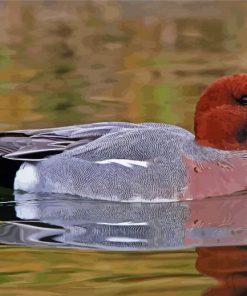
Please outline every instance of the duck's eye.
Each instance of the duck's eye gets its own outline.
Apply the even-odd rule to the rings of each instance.
[[[247,105],[247,95],[244,95],[238,100],[241,105]]]

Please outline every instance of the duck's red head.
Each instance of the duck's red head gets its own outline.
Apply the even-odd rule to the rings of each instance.
[[[247,74],[236,74],[236,75],[224,77],[214,82],[203,92],[197,105],[195,116],[195,134],[197,143],[204,146],[208,146],[220,149],[229,150],[247,150]]]

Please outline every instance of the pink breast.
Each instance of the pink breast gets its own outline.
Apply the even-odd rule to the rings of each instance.
[[[187,158],[185,156],[181,159],[185,165],[187,173],[187,188],[184,194],[181,199],[202,199],[206,197],[215,196],[228,195],[232,193],[246,189],[247,181],[247,159],[233,158],[228,160],[228,163],[218,162],[217,161],[213,162],[203,161],[197,162]]]

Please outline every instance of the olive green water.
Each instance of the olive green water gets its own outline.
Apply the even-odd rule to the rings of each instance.
[[[201,92],[209,83],[223,75],[247,71],[247,3],[243,1],[83,1],[79,2],[59,1],[0,1],[0,130],[58,126],[100,121],[125,121],[138,122],[151,121],[175,124],[193,131],[193,116],[196,103]],[[123,252],[84,250],[77,248],[39,248],[26,243],[21,247],[4,245],[0,248],[0,295],[35,295],[39,296],[78,295],[246,295],[247,280],[246,275],[247,267],[246,238],[241,236],[241,247],[221,245],[215,248],[204,246],[195,249]],[[12,192],[1,191],[1,221],[13,221],[7,209],[14,206]],[[15,223],[19,241],[22,234],[20,227]],[[5,235],[2,231],[0,241],[4,243]]]

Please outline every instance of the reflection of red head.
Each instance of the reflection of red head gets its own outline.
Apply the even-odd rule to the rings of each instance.
[[[215,247],[213,248],[197,248],[198,257],[196,265],[197,270],[202,273],[214,278],[218,281],[219,285],[215,287],[204,292],[203,296],[234,296],[247,295],[247,249],[242,248],[238,247]]]
[[[216,148],[229,150],[234,149],[247,149],[247,142],[245,141],[247,138],[247,74],[235,74],[237,75],[223,77],[213,83],[203,92],[197,105],[195,117],[195,129],[196,141],[201,145],[214,147]]]

